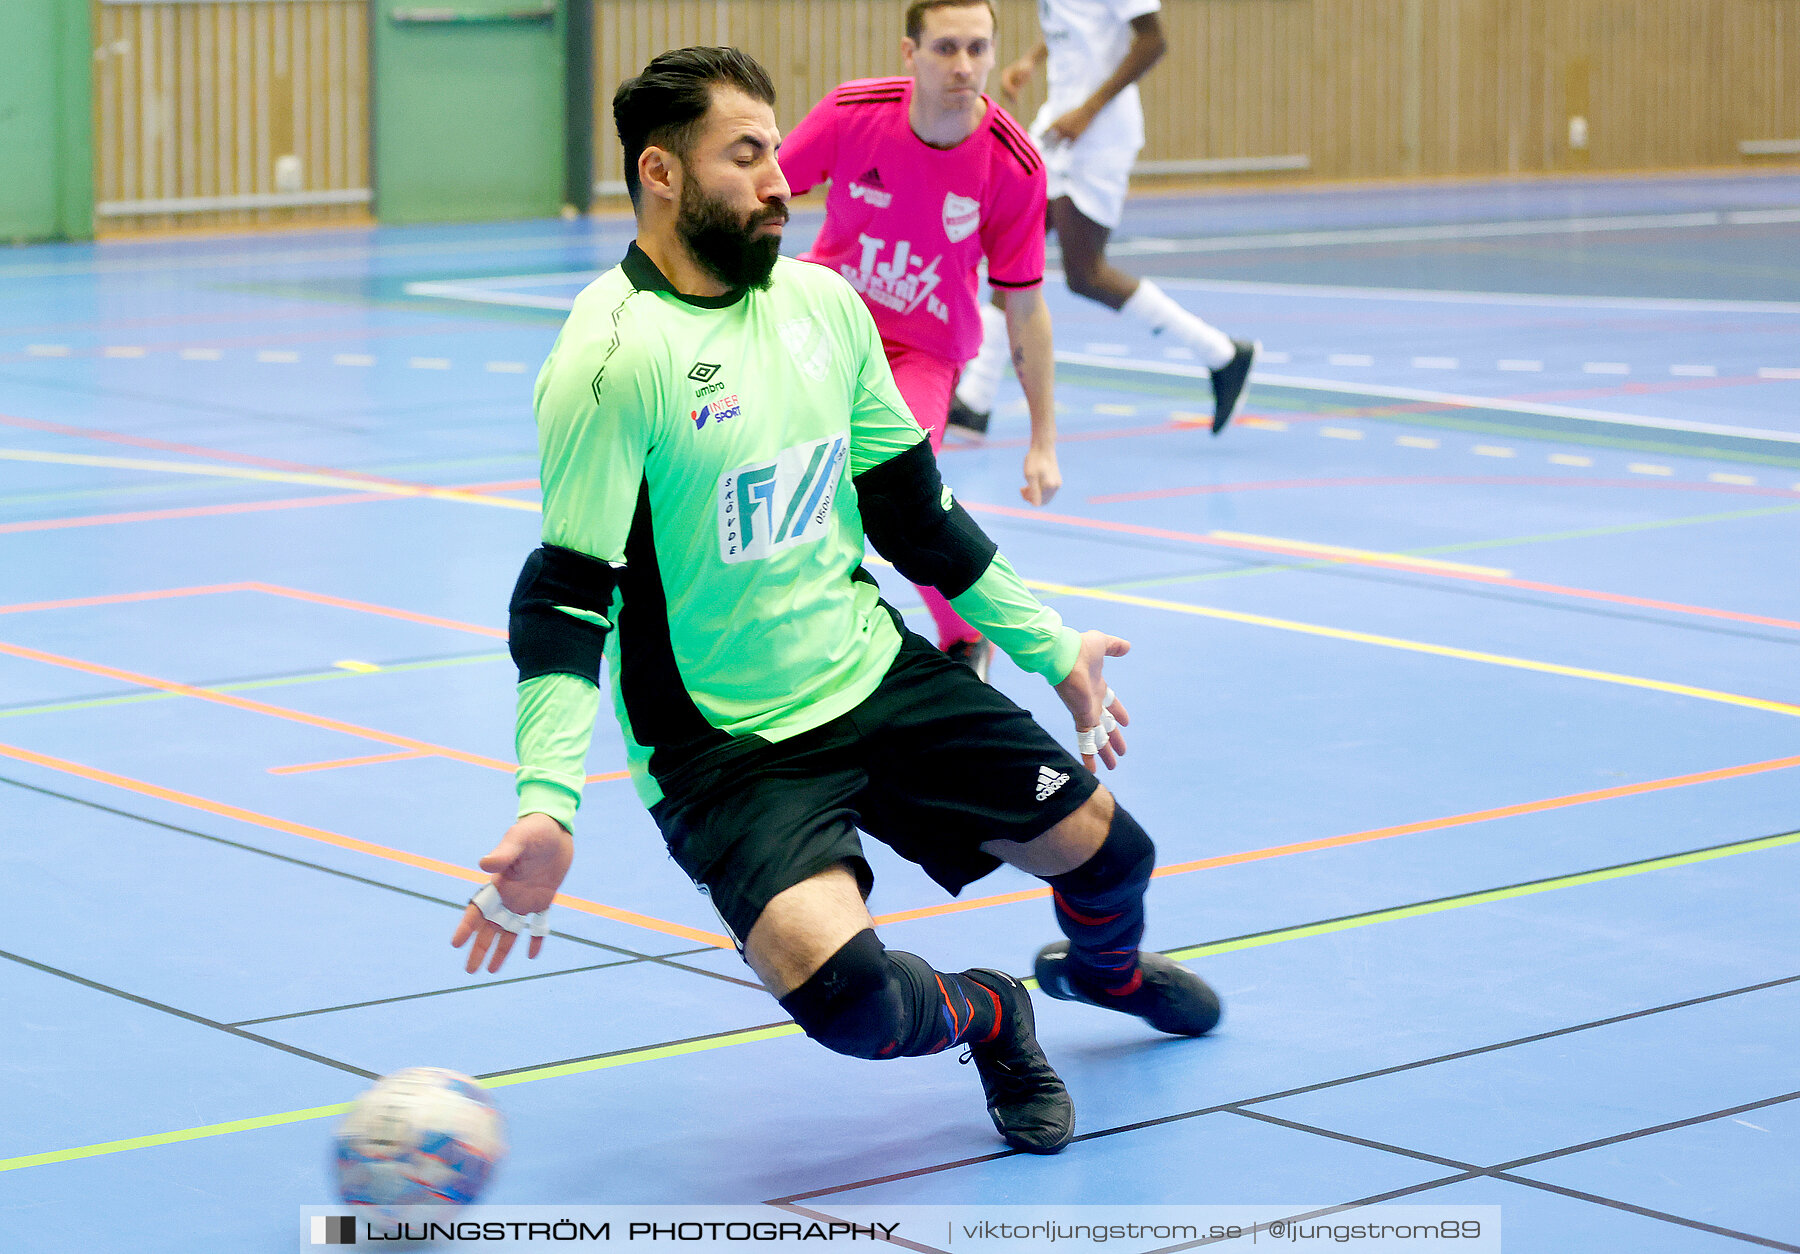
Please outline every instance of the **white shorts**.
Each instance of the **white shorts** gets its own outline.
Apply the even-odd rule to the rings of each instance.
[[[1129,185],[1129,175],[1139,150],[1137,146],[1113,143],[1090,131],[1073,143],[1053,142],[1045,136],[1050,123],[1060,114],[1045,106],[1038,112],[1030,132],[1045,160],[1048,199],[1052,201],[1067,195],[1085,217],[1112,230],[1120,225]]]

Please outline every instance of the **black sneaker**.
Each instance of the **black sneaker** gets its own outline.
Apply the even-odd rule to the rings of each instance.
[[[1260,342],[1233,340],[1236,351],[1231,360],[1211,373],[1214,402],[1214,414],[1211,426],[1212,434],[1216,436],[1223,431],[1233,415],[1246,385],[1254,361],[1260,349]]]
[[[987,412],[976,412],[953,395],[947,419],[947,425],[964,433],[978,437],[984,437],[988,430],[991,414]]]
[[[1036,956],[1034,972],[1041,991],[1054,998],[1085,1003],[1137,1015],[1159,1030],[1173,1035],[1200,1036],[1210,1031],[1221,1019],[1221,1004],[1215,992],[1196,974],[1160,953],[1139,951],[1140,986],[1128,994],[1115,995],[1083,989],[1069,959],[1067,941],[1046,945]]]
[[[974,969],[962,974],[996,993],[1002,1002],[1004,1019],[1011,1029],[990,1043],[971,1044],[962,1061],[973,1061],[980,1075],[992,1120],[1006,1143],[1016,1149],[1039,1154],[1060,1152],[1073,1137],[1074,1107],[1066,1088],[1053,1070],[1035,1039],[1035,1019],[1028,991],[1019,979],[993,969]]]
[[[992,641],[979,637],[974,640],[963,640],[954,642],[945,649],[946,656],[969,667],[983,683],[987,681],[994,648]]]

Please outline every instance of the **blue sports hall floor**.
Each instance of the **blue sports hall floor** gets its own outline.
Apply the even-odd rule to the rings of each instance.
[[[1142,194],[1131,202],[1114,257],[1264,354],[1239,420],[1212,439],[1206,378],[1193,360],[1052,282],[1065,488],[1044,510],[1019,501],[1024,406],[1009,382],[988,443],[947,447],[943,473],[1020,570],[1071,621],[1133,642],[1108,672],[1131,713],[1130,752],[1109,782],[1159,843],[1147,944],[1190,963],[1222,991],[1227,1014],[1210,1039],[1159,1039],[1135,1020],[1040,998],[1040,1035],[1078,1102],[1078,1141],[1051,1160],[1003,1152],[970,1069],[945,1056],[877,1065],[831,1055],[797,1034],[728,947],[629,790],[616,728],[602,719],[568,892],[542,959],[467,978],[447,942],[471,873],[511,816],[513,675],[503,642],[507,592],[539,529],[530,387],[572,293],[623,253],[628,218],[155,239],[0,251],[0,997],[0,1249],[113,1253],[291,1248],[300,1207],[331,1202],[325,1153],[337,1114],[374,1074],[443,1065],[490,1079],[513,1145],[488,1199],[497,1204],[926,1204],[1498,1205],[1507,1249],[1535,1254],[1800,1249],[1800,263],[1800,174]],[[888,941],[949,968],[994,964],[1023,974],[1055,926],[1035,882],[1007,869],[952,900],[879,847],[873,907]],[[1073,738],[1050,690],[1002,661],[994,682]],[[924,625],[914,595],[881,570],[892,599]]]

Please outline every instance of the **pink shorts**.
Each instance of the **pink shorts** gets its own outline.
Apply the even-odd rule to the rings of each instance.
[[[961,366],[921,349],[884,342],[884,349],[898,389],[915,419],[928,434],[934,453],[941,449],[950,406]]]

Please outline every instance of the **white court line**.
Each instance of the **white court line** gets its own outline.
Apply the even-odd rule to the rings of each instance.
[[[1440,289],[1363,287],[1198,279],[1152,276],[1158,285],[1170,290],[1217,292],[1227,294],[1303,297],[1558,308],[1591,308],[1650,311],[1800,314],[1800,302],[1712,300],[1708,299],[1575,296]]]
[[[1406,243],[1509,237],[1800,222],[1800,209],[1767,210],[1545,219],[1375,228],[1362,228],[1185,238],[1138,237],[1110,242],[1107,252],[1114,256],[1304,248],[1363,243]]]
[[[1635,426],[1794,444],[1800,444],[1800,433],[1697,422],[1497,398],[1455,394],[1420,389],[1256,372],[1251,377],[1268,385],[1452,405],[1458,407],[1581,419],[1621,426]],[[1207,371],[1143,359],[1124,360],[1058,351],[1054,358],[1061,363],[1191,378],[1209,378]]]

